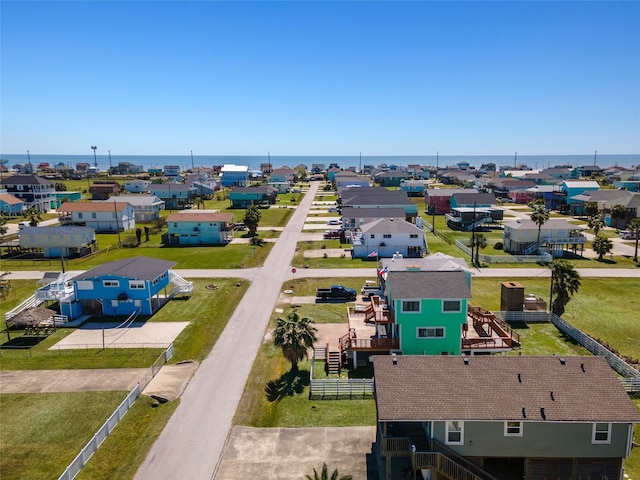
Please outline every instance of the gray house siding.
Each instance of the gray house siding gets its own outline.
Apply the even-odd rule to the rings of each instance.
[[[612,424],[610,438],[612,443],[592,444],[592,423],[523,422],[523,437],[504,436],[504,422],[465,421],[464,426],[464,445],[447,445],[461,455],[468,457],[526,457],[563,458],[586,457],[590,458],[625,457],[630,424]],[[445,422],[434,422],[433,437],[445,445]]]

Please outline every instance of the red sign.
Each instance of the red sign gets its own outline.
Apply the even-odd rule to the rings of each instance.
[[[291,270],[293,274],[295,274],[297,270],[295,269],[297,268],[292,268],[292,270]]]

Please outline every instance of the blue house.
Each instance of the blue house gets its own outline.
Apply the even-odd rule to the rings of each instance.
[[[249,182],[249,176],[248,167],[243,165],[226,164],[221,168],[220,175],[220,179],[222,187],[237,186],[246,186]]]
[[[275,188],[268,186],[254,186],[250,187],[235,187],[229,194],[232,208],[246,208],[252,205],[271,205],[276,203],[277,191]]]
[[[126,316],[136,313],[144,315],[151,315],[163,305],[166,300],[179,293],[191,295],[193,288],[192,283],[185,281],[169,270],[177,263],[141,256],[102,264],[71,279],[73,291],[59,298],[61,313],[72,319],[88,314],[108,316]]]
[[[151,195],[154,195],[165,202],[165,208],[170,210],[183,208],[187,205],[191,204],[193,200],[197,195],[196,187],[188,186],[184,184],[166,183],[167,184],[152,184],[148,186],[148,190]]]
[[[406,192],[408,196],[424,196],[425,186],[425,182],[421,180],[403,180],[400,184],[400,190]]]
[[[560,186],[559,196],[563,197],[564,197],[566,207],[574,214],[580,215],[584,213],[584,209],[581,201],[571,198],[587,191],[596,191],[600,188],[597,181],[585,181],[578,180],[574,181],[564,181]],[[555,196],[558,196],[557,192]]]
[[[170,245],[225,245],[229,243],[233,240],[233,214],[192,210],[188,211],[172,213],[167,219],[168,233],[164,243]]]
[[[0,212],[1,212],[9,217],[19,216],[22,215],[24,205],[23,201],[12,195],[7,193],[2,193],[0,196]]]

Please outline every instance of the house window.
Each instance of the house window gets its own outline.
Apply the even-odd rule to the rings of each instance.
[[[145,282],[143,281],[129,281],[129,288],[133,290],[134,289],[144,289],[145,287]]]
[[[461,310],[461,301],[459,300],[443,300],[442,303],[442,311],[445,312],[460,312]]]
[[[174,228],[177,228],[178,225],[177,222],[174,222],[173,226],[174,224]]]
[[[91,215],[92,219],[96,219],[97,218],[97,214],[94,212],[92,212]]]
[[[83,218],[83,214],[82,212],[78,212],[78,218],[81,219]]]
[[[119,281],[115,280],[103,280],[103,287],[112,288],[120,287],[119,286]]]
[[[420,302],[416,300],[403,300],[402,302],[401,309],[403,313],[414,312],[420,312]]]
[[[507,421],[504,425],[504,436],[516,436],[521,437],[523,434],[523,423],[518,421]]]
[[[448,445],[460,445],[464,444],[464,423],[460,421],[446,421],[446,439],[445,443]]]
[[[416,234],[410,234],[410,238],[414,239],[418,238],[418,235]]]
[[[371,234],[370,237],[372,239],[376,238],[375,237],[375,234]]]
[[[443,338],[446,336],[444,327],[417,327],[417,338]]]
[[[388,239],[392,238],[391,234],[383,234],[383,238]]]
[[[592,443],[597,444],[606,444],[610,443],[611,423],[594,423],[593,428]]]

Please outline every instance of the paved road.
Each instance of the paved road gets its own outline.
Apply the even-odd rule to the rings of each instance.
[[[239,303],[227,326],[208,357],[202,363],[182,396],[180,405],[147,456],[136,475],[137,480],[154,480],[160,478],[182,478],[210,480],[215,474],[231,425],[232,420],[254,360],[263,338],[271,313],[279,295],[283,279],[287,277],[299,234],[312,201],[319,185],[314,183],[279,238],[262,268],[258,270],[251,285]]]

